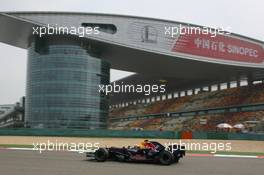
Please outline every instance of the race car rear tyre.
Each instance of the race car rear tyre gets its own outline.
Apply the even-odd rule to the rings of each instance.
[[[95,160],[99,162],[103,162],[107,160],[109,156],[109,153],[107,149],[103,148],[99,148],[96,152],[95,150]]]
[[[174,156],[171,152],[167,151],[164,151],[160,153],[159,158],[159,162],[163,165],[169,165],[173,163],[174,161]]]
[[[174,162],[177,163],[178,163],[180,158],[178,157],[174,157]]]

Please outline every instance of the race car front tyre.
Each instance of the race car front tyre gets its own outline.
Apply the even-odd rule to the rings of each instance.
[[[99,162],[103,162],[107,160],[109,156],[109,153],[107,149],[103,148],[99,148],[96,152],[95,150],[95,160]]]
[[[160,153],[159,158],[159,162],[163,165],[169,165],[173,163],[174,161],[174,156],[171,152],[167,151],[164,151]]]

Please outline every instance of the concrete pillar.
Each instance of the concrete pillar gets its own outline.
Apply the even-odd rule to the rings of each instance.
[[[237,87],[240,87],[241,85],[241,80],[239,80],[241,79],[237,80]]]
[[[252,74],[250,74],[247,76],[247,80],[248,86],[252,86],[253,84],[253,79]]]
[[[252,86],[253,84],[253,80],[250,76],[247,80],[248,84],[248,86]]]
[[[231,85],[231,82],[227,82],[227,89],[230,89]]]
[[[217,84],[217,90],[221,90],[221,84]]]

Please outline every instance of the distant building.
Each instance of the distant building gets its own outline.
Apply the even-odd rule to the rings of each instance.
[[[18,102],[15,104],[0,105],[0,128],[6,127],[10,127],[14,128],[19,127],[24,127],[24,116],[25,97],[22,97],[19,104],[19,102]]]

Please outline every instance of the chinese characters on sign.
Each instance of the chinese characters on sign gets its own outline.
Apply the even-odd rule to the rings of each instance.
[[[263,49],[261,45],[235,38],[230,36],[218,35],[213,38],[207,35],[199,34],[192,34],[190,35],[181,35],[177,40],[175,44],[172,49],[173,52],[178,52],[190,54],[197,56],[201,56],[216,59],[245,62],[254,63],[262,63],[264,58]]]

